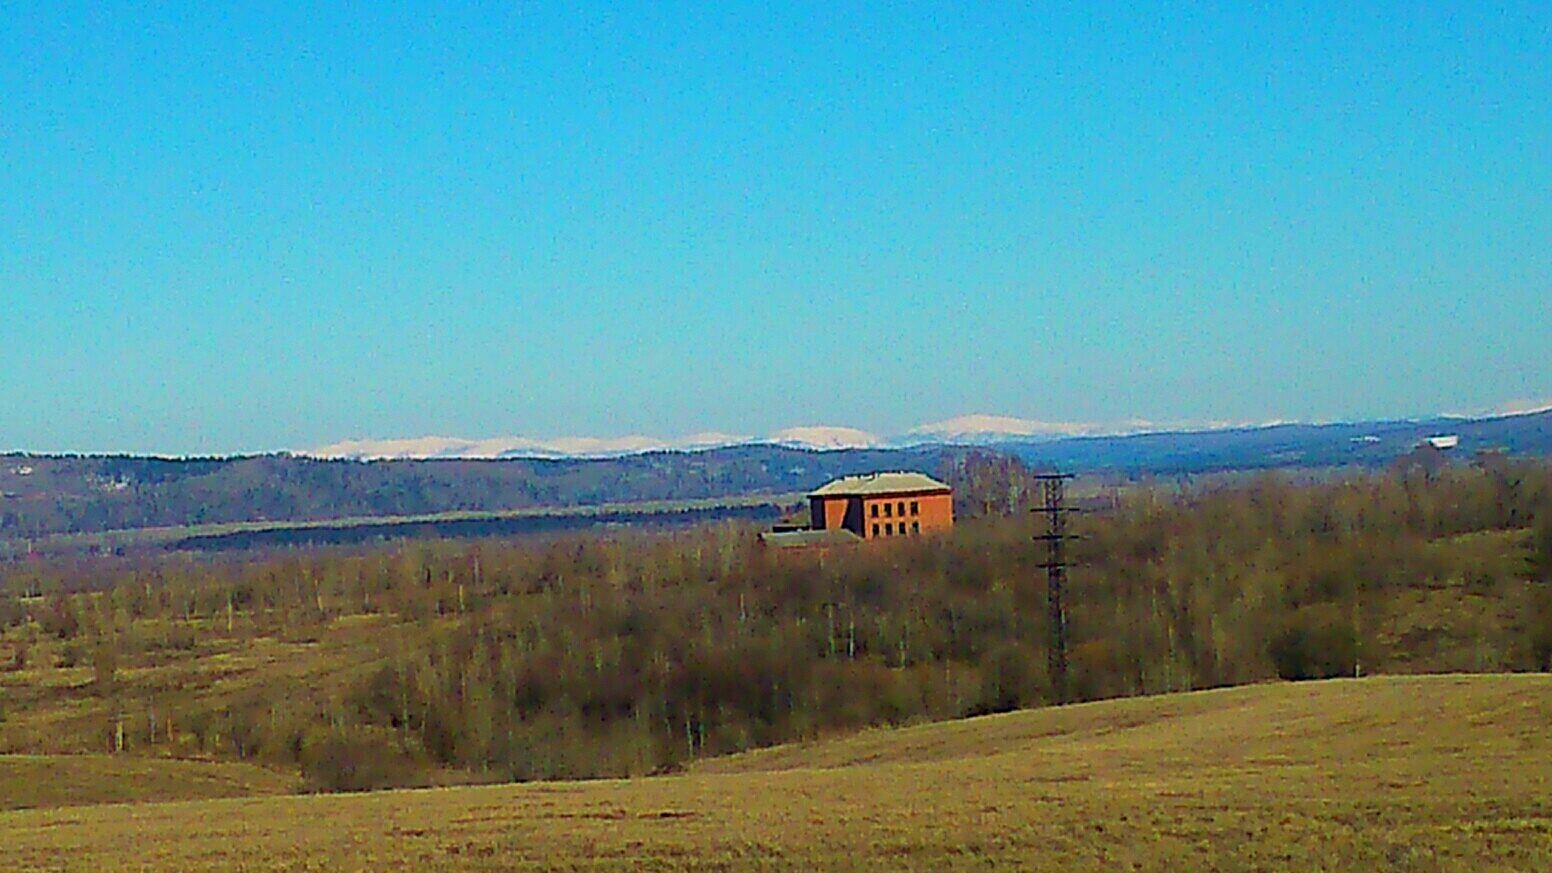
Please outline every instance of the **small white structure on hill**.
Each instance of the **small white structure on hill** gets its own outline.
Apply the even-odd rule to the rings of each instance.
[[[1450,435],[1437,435],[1426,438],[1425,443],[1435,449],[1442,450],[1447,450],[1455,448],[1459,445],[1460,437],[1452,434]]]

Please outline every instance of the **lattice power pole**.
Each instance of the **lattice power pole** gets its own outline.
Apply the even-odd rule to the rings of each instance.
[[[1078,510],[1065,506],[1065,483],[1073,474],[1048,473],[1035,475],[1042,485],[1044,503],[1034,511],[1046,514],[1047,532],[1036,536],[1035,540],[1047,542],[1048,550],[1047,561],[1040,565],[1047,571],[1047,599],[1049,632],[1048,649],[1048,670],[1057,703],[1065,703],[1068,699],[1067,619],[1064,602],[1064,590],[1067,567],[1064,544],[1077,536],[1067,532],[1067,515]]]

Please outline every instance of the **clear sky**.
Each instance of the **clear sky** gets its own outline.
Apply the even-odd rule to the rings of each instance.
[[[1319,419],[1419,415],[1552,396],[1552,5],[1479,4],[1142,4],[743,4],[350,4],[350,9],[250,4],[21,4],[0,5],[0,449],[215,452],[301,448],[354,436],[762,433],[794,424],[847,424],[887,433],[974,411],[1055,420]]]

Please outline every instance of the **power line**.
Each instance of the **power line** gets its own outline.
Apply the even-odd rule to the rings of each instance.
[[[1034,537],[1035,541],[1045,541],[1048,549],[1047,561],[1039,565],[1047,572],[1048,647],[1048,670],[1056,703],[1066,703],[1068,698],[1067,618],[1064,601],[1065,576],[1069,564],[1065,557],[1064,543],[1077,537],[1067,531],[1066,517],[1077,510],[1066,505],[1065,482],[1074,475],[1065,473],[1045,473],[1034,476],[1042,485],[1043,505],[1034,510],[1046,516],[1047,532]]]

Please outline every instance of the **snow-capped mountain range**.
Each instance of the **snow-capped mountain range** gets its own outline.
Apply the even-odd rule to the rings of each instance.
[[[541,438],[515,436],[475,439],[434,436],[403,439],[356,439],[292,453],[314,458],[371,460],[392,459],[604,458],[658,451],[688,451],[731,446],[767,444],[823,450],[867,448],[899,448],[936,444],[961,445],[992,445],[1000,443],[1032,443],[1078,437],[1123,436],[1151,433],[1197,433],[1298,424],[1330,424],[1334,422],[1262,421],[1154,421],[1139,419],[1108,422],[1049,421],[980,413],[924,424],[893,435],[882,435],[855,427],[828,425],[794,426],[761,436],[704,431],[670,439],[637,434],[614,437],[581,436]],[[1440,421],[1513,417],[1552,411],[1552,398],[1515,400],[1489,409],[1443,414],[1433,417]]]
[[[688,451],[736,445],[771,444],[824,450],[901,447],[936,443],[977,445],[1083,436],[1118,435],[1165,430],[1203,430],[1254,424],[1222,422],[1161,424],[1142,420],[1109,423],[1053,422],[985,414],[973,414],[918,426],[898,435],[887,436],[852,427],[827,425],[792,426],[762,437],[715,432],[702,432],[675,438],[662,438],[636,434],[614,437],[575,436],[550,438],[506,437],[475,439],[436,436],[402,439],[354,439],[296,453],[305,456],[329,459],[487,459],[529,457],[552,458],[612,457],[655,451]]]

